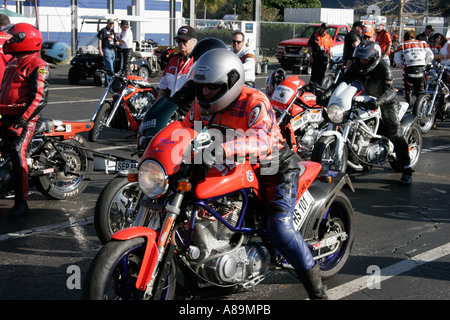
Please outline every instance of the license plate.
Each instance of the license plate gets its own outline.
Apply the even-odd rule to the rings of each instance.
[[[299,231],[305,219],[312,207],[314,203],[314,198],[313,198],[308,190],[306,190],[298,202],[295,208],[293,216],[293,220],[295,228],[295,229]]]
[[[116,171],[131,170],[129,169],[137,168],[137,162],[125,161],[118,161],[116,164]]]

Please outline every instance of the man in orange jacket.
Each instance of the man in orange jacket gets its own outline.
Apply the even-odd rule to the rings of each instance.
[[[331,57],[331,48],[333,45],[333,41],[331,37],[327,32],[329,28],[327,23],[322,23],[318,31],[311,36],[308,42],[308,48],[310,55],[310,59],[312,68],[312,72],[310,81],[321,85],[322,83],[329,60]]]
[[[244,69],[239,57],[227,49],[213,49],[203,54],[194,66],[193,82],[195,83],[195,104],[183,120],[184,127],[191,127],[200,122],[225,133],[226,140],[215,141],[214,153],[203,152],[203,163],[197,165],[201,170],[195,176],[205,176],[210,168],[225,159],[246,157],[252,165],[260,186],[262,197],[265,201],[263,206],[267,217],[268,233],[272,243],[283,256],[294,268],[304,285],[311,299],[326,299],[327,295],[321,277],[319,264],[314,261],[312,254],[303,238],[293,225],[293,215],[296,199],[300,173],[299,158],[287,145],[277,124],[275,113],[266,95],[262,92],[244,85]],[[229,130],[234,130],[240,134],[233,137],[228,136]]]

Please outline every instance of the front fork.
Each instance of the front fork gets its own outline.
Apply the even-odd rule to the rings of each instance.
[[[172,247],[170,246],[174,244],[169,245],[169,241],[173,231],[177,218],[179,214],[182,201],[184,197],[184,192],[180,192],[175,195],[170,204],[166,205],[165,208],[166,212],[165,219],[160,230],[159,235],[156,240],[158,255],[154,255],[149,259],[156,259],[154,266],[153,272],[149,272],[141,269],[139,273],[146,272],[148,276],[144,284],[146,284],[145,291],[145,296],[149,298],[152,294],[153,289],[155,285],[155,281],[161,267],[164,268],[164,264],[160,266],[166,251],[167,247]],[[159,283],[157,283],[157,287],[164,283],[164,279],[160,279]],[[163,275],[168,273],[164,272],[163,271]],[[158,289],[157,292],[162,291]]]

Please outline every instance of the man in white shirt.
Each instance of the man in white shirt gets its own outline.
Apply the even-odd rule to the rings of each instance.
[[[122,31],[118,36],[118,44],[120,48],[121,52],[121,70],[128,70],[132,55],[133,34],[127,20],[122,20],[120,24]]]
[[[233,33],[232,47],[233,52],[236,53],[242,62],[244,67],[245,79],[245,84],[251,87],[255,87],[255,69],[256,61],[255,52],[244,44],[244,34],[238,30],[237,32]]]
[[[413,94],[417,96],[424,90],[425,80],[425,66],[433,60],[433,54],[427,42],[415,39],[415,30],[407,30],[404,35],[404,42],[402,43],[396,48],[394,56],[394,61],[398,67],[403,68],[404,95],[405,101],[411,104]]]

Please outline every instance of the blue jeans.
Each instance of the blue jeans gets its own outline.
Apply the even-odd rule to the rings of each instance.
[[[105,67],[106,70],[109,71],[113,71],[114,73],[115,65],[115,50],[113,49],[102,48],[103,54],[103,60]],[[108,83],[111,81],[112,77],[108,75],[106,75],[106,79]]]

